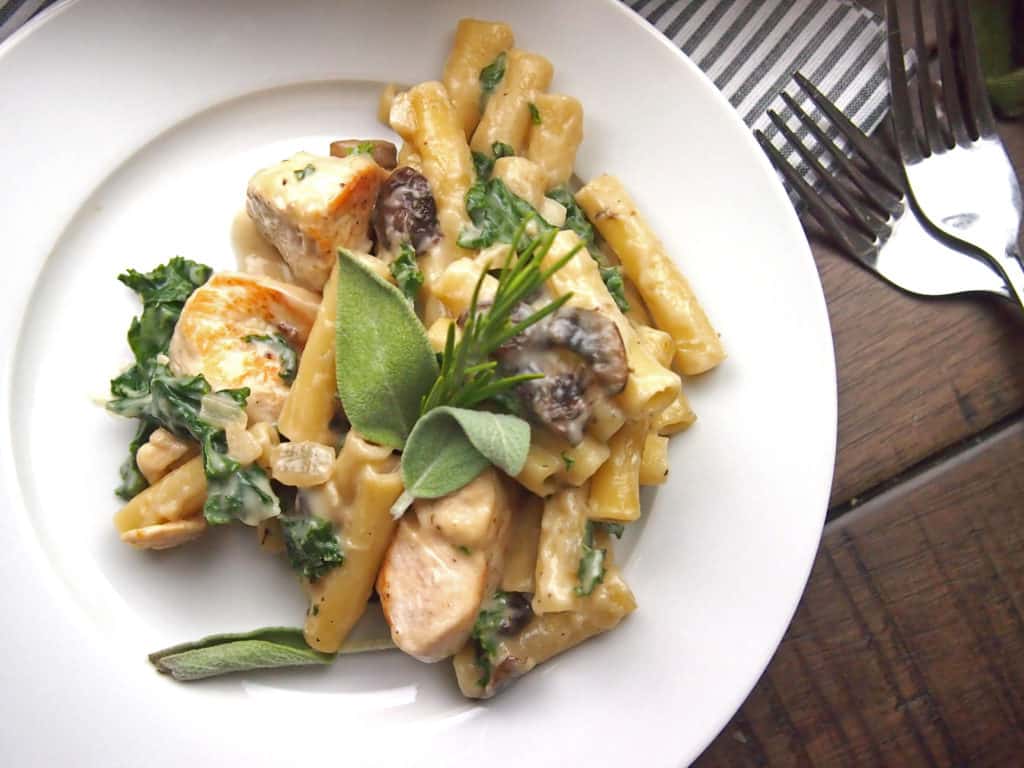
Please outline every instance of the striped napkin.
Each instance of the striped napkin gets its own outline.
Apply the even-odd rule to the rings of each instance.
[[[804,74],[867,134],[875,129],[887,110],[886,61],[884,23],[869,11],[844,0],[622,0],[672,40],[714,81],[751,129],[760,129],[792,161],[794,152],[767,117],[768,109],[775,109],[808,145],[815,144],[778,95],[783,89],[790,93],[842,147],[843,141],[790,79],[795,70]],[[53,4],[54,0],[0,0],[0,43],[41,9]],[[831,159],[819,148],[817,153],[828,168]],[[813,181],[803,161],[796,166]]]
[[[870,134],[884,118],[888,105],[885,23],[871,12],[845,0],[623,0],[681,48],[719,88],[751,129],[760,129],[812,184],[817,180],[767,116],[769,108],[777,112],[828,169],[832,164],[831,156],[822,149],[780,98],[782,90],[790,94],[842,148],[847,144],[792,80],[792,73],[800,71],[862,130]]]

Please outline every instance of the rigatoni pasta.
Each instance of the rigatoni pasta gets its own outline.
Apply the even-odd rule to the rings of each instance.
[[[660,328],[672,335],[676,343],[676,365],[681,374],[692,375],[702,373],[718,365],[726,357],[721,342],[685,278],[667,254],[663,245],[637,210],[635,203],[617,178],[606,174],[588,183],[577,192],[576,199],[587,215],[611,246],[621,261],[626,275],[636,284],[652,316]]]
[[[468,140],[472,135],[481,117],[481,104],[484,95],[480,80],[480,72],[514,45],[514,35],[508,24],[472,19],[463,19],[458,22],[453,45],[444,68],[443,82]]]

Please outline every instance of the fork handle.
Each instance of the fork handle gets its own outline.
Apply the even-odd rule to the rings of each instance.
[[[1013,297],[1021,308],[1024,309],[1024,264],[1021,260],[1021,254],[1014,243],[1007,250],[1005,258],[996,260],[998,268],[1007,284]]]

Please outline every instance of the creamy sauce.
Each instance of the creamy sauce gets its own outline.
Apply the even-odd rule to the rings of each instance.
[[[236,215],[231,226],[231,241],[239,271],[251,274],[261,275],[288,282],[293,282],[293,274],[274,246],[264,239],[243,207]]]

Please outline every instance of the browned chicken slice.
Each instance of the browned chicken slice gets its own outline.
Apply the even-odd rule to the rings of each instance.
[[[261,276],[219,272],[193,293],[186,303],[175,329],[169,351],[171,370],[180,375],[203,374],[214,390],[243,387],[250,388],[247,410],[250,422],[276,422],[289,390],[288,371],[283,367],[286,344],[297,358],[305,345],[320,303],[319,295],[300,287]]]
[[[370,246],[369,231],[372,210],[381,184],[386,175],[369,154],[351,154],[343,158],[299,153],[289,159],[256,173],[249,182],[247,192],[247,213],[263,237],[275,246],[289,267],[297,283],[312,290],[321,291],[328,278],[339,247],[368,252]]]
[[[378,576],[377,587],[394,642],[400,649],[422,661],[435,662],[455,654],[467,641],[483,601],[492,594],[500,581],[509,523],[509,497],[504,477],[491,467],[468,485],[438,500],[418,500],[399,525]]]

